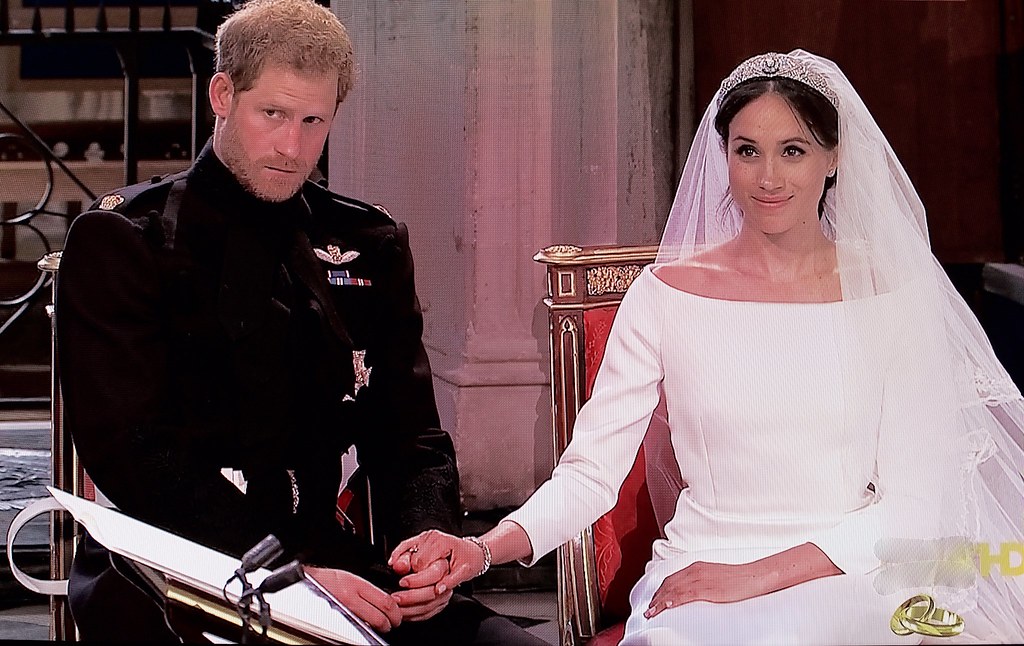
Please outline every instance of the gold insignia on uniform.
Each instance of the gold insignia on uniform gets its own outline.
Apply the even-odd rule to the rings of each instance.
[[[358,351],[353,351],[353,364],[355,380],[354,381],[354,394],[357,395],[360,389],[369,385],[369,380],[372,368],[365,365],[365,360],[366,350],[360,350]],[[347,394],[345,394],[342,401],[354,401],[354,397]]]
[[[125,198],[118,194],[111,194],[103,197],[101,200],[98,208],[102,210],[112,210],[124,202]]]

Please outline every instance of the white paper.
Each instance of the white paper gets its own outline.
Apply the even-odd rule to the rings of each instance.
[[[90,535],[108,549],[149,567],[171,575],[206,593],[221,597],[224,584],[239,566],[239,559],[211,549],[55,488],[48,487],[51,495],[89,531]],[[372,644],[346,616],[311,588],[307,581],[264,596],[270,605],[273,622],[293,627],[324,638],[350,644],[368,645]],[[271,571],[261,567],[248,575],[249,582],[256,587]],[[235,602],[241,589],[240,582],[234,580],[227,590],[230,599]]]
[[[8,528],[7,539],[7,548],[8,560],[12,574],[18,582],[31,591],[45,595],[58,596],[67,596],[68,580],[43,580],[32,577],[23,572],[14,562],[15,540],[22,527],[40,514],[55,510],[61,509],[61,505],[52,498],[42,498],[31,503],[15,517]]]

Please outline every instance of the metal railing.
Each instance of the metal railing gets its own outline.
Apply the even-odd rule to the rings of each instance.
[[[102,2],[92,2],[93,7],[79,7],[71,0],[59,8],[43,8],[30,2],[23,3],[27,8],[15,8],[10,0],[0,0],[0,46],[92,44],[114,48],[120,61],[123,80],[123,185],[138,182],[140,154],[140,53],[144,47],[171,45],[183,49],[188,58],[191,75],[191,129],[187,152],[193,159],[209,135],[205,90],[212,72],[213,33],[219,23],[233,8],[233,3],[222,0],[199,0],[195,2],[195,25],[174,25],[172,9],[186,9],[180,3],[163,2],[159,25],[147,13],[149,25],[142,25],[139,2],[109,10]],[[41,160],[46,182],[36,202],[26,210],[20,210],[18,201],[0,203],[0,263],[4,264],[7,273],[0,295],[0,344],[8,344],[11,328],[39,305],[52,280],[51,276],[34,268],[37,258],[16,258],[16,243],[28,236],[35,247],[48,254],[57,241],[47,235],[37,223],[47,220],[39,216],[60,216],[70,221],[82,208],[75,202],[59,208],[52,205],[56,173],[62,173],[80,190],[87,204],[96,198],[94,192],[80,180],[41,137],[0,99],[0,111],[14,126],[14,132],[0,132],[0,151],[11,143],[24,148],[28,158]],[[10,397],[0,392],[0,407],[46,404],[46,397]],[[108,19],[108,11],[119,11],[119,21]],[[112,22],[125,23],[125,11],[127,15],[126,27],[111,27]]]
[[[95,20],[89,28],[78,24],[83,12],[70,0],[64,5],[61,27],[44,28],[44,13],[38,4],[33,8],[29,27],[13,27],[10,0],[0,0],[0,46],[88,43],[115,47],[124,80],[123,135],[124,185],[137,182],[139,162],[140,51],[153,44],[170,44],[183,47],[188,56],[191,75],[191,126],[189,154],[193,159],[209,135],[206,113],[205,89],[212,73],[213,31],[226,14],[235,8],[231,2],[211,0],[197,1],[196,26],[174,26],[170,1],[164,4],[159,27],[142,27],[138,3],[129,3],[127,27],[110,27],[106,8],[101,1],[95,9]],[[81,209],[81,202],[69,201],[63,210],[53,205],[58,173],[66,177],[89,203],[97,196],[32,128],[0,100],[0,111],[14,126],[14,132],[0,132],[0,151],[11,145],[25,150],[24,159],[40,160],[44,179],[39,197],[27,209],[21,210],[18,201],[3,202],[0,220],[0,264],[7,270],[4,293],[0,293],[0,344],[7,342],[17,321],[44,304],[51,328],[56,317],[52,304],[48,304],[59,263],[59,252],[53,252],[54,243],[40,224],[47,215],[66,219],[68,225]],[[49,396],[33,404],[50,403],[52,482],[56,487],[82,496],[82,473],[70,440],[63,427],[60,389],[52,328],[45,330],[50,336]],[[50,522],[51,579],[68,578],[77,530],[71,518],[53,513]],[[50,640],[73,640],[77,636],[66,598],[52,596],[50,608]],[[33,247],[46,252],[42,260],[18,258],[18,241],[24,245],[27,231]],[[46,17],[51,19],[59,9],[51,9]],[[0,407],[12,403],[0,397]],[[0,161],[0,178],[4,169]]]
[[[52,205],[57,171],[67,177],[90,202],[97,197],[38,136],[12,112],[4,102],[0,100],[0,110],[20,131],[0,133],[0,149],[23,148],[30,158],[41,160],[41,171],[45,176],[39,196],[31,206],[20,212],[17,201],[3,202],[0,220],[0,263],[6,272],[4,293],[0,295],[0,312],[4,316],[0,326],[0,343],[6,340],[8,331],[46,295],[52,282],[50,275],[37,269],[36,264],[38,258],[26,259],[18,257],[19,240],[24,241],[25,234],[39,242],[34,248],[41,248],[48,255],[52,250],[53,241],[38,224],[43,216],[54,216],[69,219],[75,215],[67,209],[59,210]],[[3,397],[0,401],[4,406],[45,403],[45,397],[38,402],[32,397]]]

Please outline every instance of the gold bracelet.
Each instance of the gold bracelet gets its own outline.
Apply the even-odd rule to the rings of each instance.
[[[890,623],[891,630],[898,635],[908,635],[912,633],[936,637],[951,637],[961,634],[965,627],[965,622],[957,613],[935,606],[934,601],[929,595],[922,594],[912,597],[904,602],[897,608],[892,617]]]

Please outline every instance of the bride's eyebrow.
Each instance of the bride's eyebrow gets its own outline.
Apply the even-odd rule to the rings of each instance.
[[[778,145],[785,145],[793,143],[801,143],[808,146],[811,145],[810,141],[804,137],[800,136],[796,136],[787,138],[778,142]],[[732,139],[733,142],[741,142],[759,145],[758,141],[754,139],[740,135],[735,135]]]

